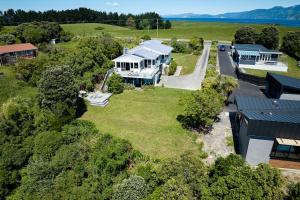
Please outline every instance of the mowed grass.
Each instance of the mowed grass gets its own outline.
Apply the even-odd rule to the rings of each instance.
[[[155,89],[143,91],[126,91],[122,94],[113,96],[110,100],[109,104],[106,108],[88,106],[88,111],[83,115],[82,119],[89,120],[95,123],[98,129],[103,133],[108,133],[114,136],[125,139],[131,142],[135,148],[144,154],[152,157],[161,159],[168,158],[174,158],[186,151],[191,151],[195,153],[199,152],[199,148],[191,136],[191,133],[182,128],[181,124],[176,119],[177,115],[182,112],[182,107],[177,103],[180,97],[187,94],[189,91],[161,88],[155,88]]]
[[[288,64],[288,72],[283,72],[269,71],[263,70],[245,69],[245,71],[246,73],[254,75],[261,77],[266,77],[267,72],[269,72],[284,75],[297,78],[300,78],[300,67],[297,66],[297,60],[285,54],[283,54],[281,58],[282,61]]]
[[[112,34],[113,36],[124,37],[140,37],[144,35],[149,35],[153,38],[175,38],[189,39],[195,36],[200,36],[207,40],[211,40],[232,41],[236,30],[243,26],[248,26],[253,27],[260,30],[268,25],[246,24],[225,23],[215,22],[194,22],[182,21],[178,22],[172,21],[172,29],[164,30],[165,29],[159,30],[159,35],[156,34],[156,30],[134,30],[123,27],[101,24],[96,23],[74,24],[63,24],[62,27],[66,30],[71,32],[76,35],[81,36],[90,36],[100,34],[104,32]],[[280,31],[281,38],[286,32],[300,30],[300,28],[291,27],[277,26]],[[99,26],[105,28],[102,30],[96,30],[95,28]]]
[[[0,72],[4,73],[4,77],[0,78],[0,106],[1,108],[2,104],[10,98],[18,96],[27,97],[33,97],[37,94],[37,89],[32,87],[27,86],[26,83],[23,82],[16,79],[16,76],[14,72],[11,68],[12,67],[6,67],[0,66]]]
[[[173,53],[172,56],[174,60],[177,64],[178,66],[182,66],[181,75],[189,74],[193,72],[199,56],[197,55],[189,54],[177,53]]]

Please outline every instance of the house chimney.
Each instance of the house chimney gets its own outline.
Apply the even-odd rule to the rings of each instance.
[[[128,54],[128,48],[125,47],[123,50],[123,54],[125,55]]]

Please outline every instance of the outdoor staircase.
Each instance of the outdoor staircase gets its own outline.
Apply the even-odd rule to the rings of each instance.
[[[107,85],[107,81],[110,76],[113,72],[115,70],[111,69],[107,71],[105,75],[104,79],[100,88],[100,91],[105,92],[106,92],[108,88]]]
[[[105,107],[109,104],[108,100],[106,100],[102,102],[90,102],[90,105],[95,106],[101,107]]]

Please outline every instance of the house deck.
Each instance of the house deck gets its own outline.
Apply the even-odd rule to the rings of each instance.
[[[300,170],[300,162],[294,161],[283,160],[277,159],[271,159],[269,162],[269,164],[273,167],[280,168],[293,169]]]

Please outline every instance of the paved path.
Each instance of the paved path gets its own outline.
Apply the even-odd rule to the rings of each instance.
[[[193,73],[191,74],[179,76],[178,77],[172,76],[162,76],[161,79],[161,83],[165,86],[163,87],[191,90],[197,90],[201,88],[201,84],[204,78],[205,78],[206,70],[208,62],[209,55],[211,44],[211,42],[205,42],[203,52],[201,56],[200,55],[196,65]]]
[[[233,102],[236,95],[243,95],[259,97],[265,98],[265,96],[258,86],[252,84],[241,80],[238,80],[239,86],[240,87],[236,89],[229,98],[229,102]],[[231,76],[235,78],[237,78],[235,71],[234,64],[228,53],[230,50],[229,46],[226,46],[226,51],[218,51],[218,54],[220,69],[221,74]]]
[[[203,150],[208,153],[208,157],[205,160],[207,164],[213,164],[217,157],[225,157],[232,153],[234,153],[234,147],[232,146],[227,146],[227,137],[232,137],[232,130],[230,121],[229,114],[228,112],[222,112],[219,116],[220,120],[213,125],[213,129],[210,134],[207,134],[202,137],[202,141],[204,145]]]
[[[180,76],[181,70],[182,70],[182,66],[177,66],[177,68],[174,74],[174,76]]]

